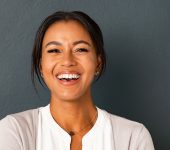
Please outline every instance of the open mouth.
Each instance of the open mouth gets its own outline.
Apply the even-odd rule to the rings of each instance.
[[[69,81],[78,80],[80,78],[80,74],[61,74],[57,75],[57,78],[62,81]]]

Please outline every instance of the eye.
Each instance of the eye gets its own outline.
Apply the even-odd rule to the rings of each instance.
[[[76,49],[76,52],[88,52],[88,49],[84,48],[80,48]]]
[[[46,52],[50,53],[61,53],[61,50],[57,49],[51,49]]]

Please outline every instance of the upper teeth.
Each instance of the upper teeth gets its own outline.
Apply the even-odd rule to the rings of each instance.
[[[78,79],[80,76],[81,75],[75,74],[61,74],[57,76],[59,79]]]

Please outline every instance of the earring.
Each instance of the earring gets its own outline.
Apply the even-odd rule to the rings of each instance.
[[[98,76],[100,72],[98,71],[96,71],[95,74],[95,76]]]
[[[40,74],[43,79],[43,74],[42,73]]]

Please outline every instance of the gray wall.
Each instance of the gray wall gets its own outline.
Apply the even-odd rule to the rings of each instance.
[[[157,150],[169,150],[170,148],[170,95],[170,6],[170,0],[92,0],[16,0],[1,0],[0,3],[0,119],[8,114],[48,104],[49,94],[47,90],[40,87],[38,96],[32,86],[30,74],[31,53],[35,32],[42,20],[48,15],[57,10],[81,10],[87,13],[98,22],[104,34],[105,46],[109,58],[106,74],[94,85],[93,92],[94,98],[97,106],[107,110],[112,113],[140,122],[144,123],[151,133]]]

